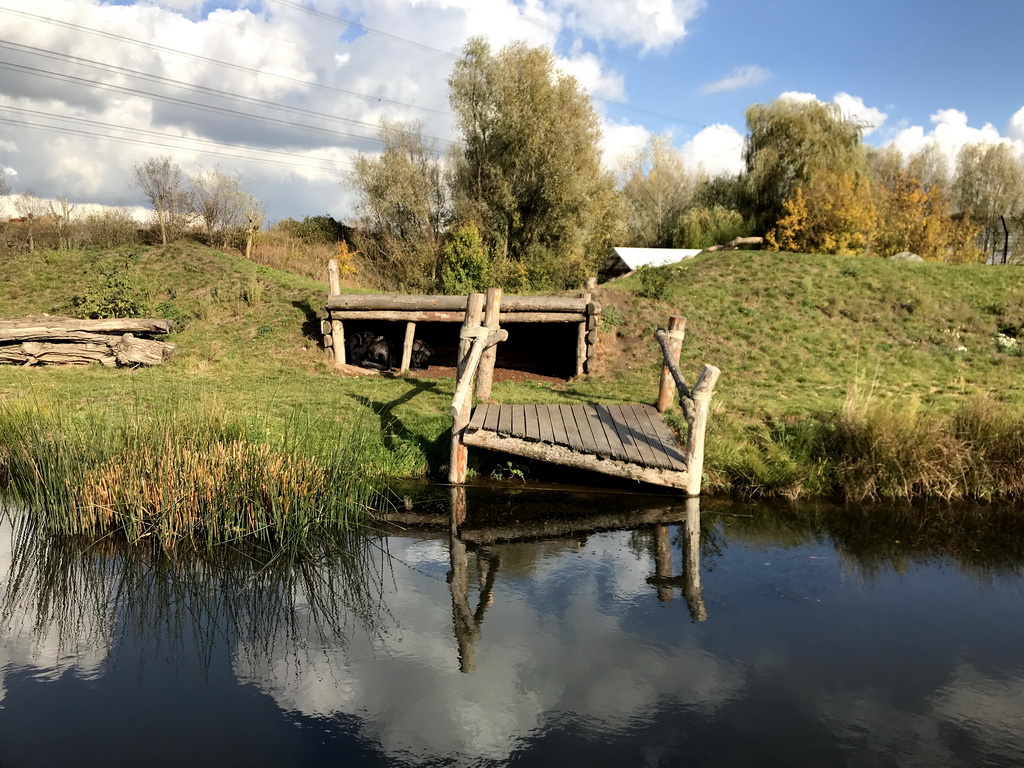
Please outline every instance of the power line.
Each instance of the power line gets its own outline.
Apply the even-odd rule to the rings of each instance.
[[[319,89],[386,104],[443,115],[451,115],[449,111],[416,105],[369,94],[365,94],[336,87],[279,74],[186,52],[110,32],[8,8],[0,8],[0,12],[13,14],[73,30],[92,34],[151,49],[249,73],[274,78],[306,87]]]
[[[249,122],[253,121],[324,134],[335,137],[345,137],[367,142],[380,143],[380,139],[355,135],[267,116],[259,116],[223,107],[196,103],[188,100],[106,83],[100,83],[72,75],[45,71],[34,67],[6,62],[0,62],[0,68],[4,69],[28,72],[37,76],[51,79],[78,83],[88,87],[129,94],[155,100],[178,105],[197,110],[227,115],[242,118]]]
[[[338,116],[233,93],[158,75],[136,71],[115,65],[83,58],[59,52],[0,40],[0,48],[7,48],[50,59],[64,61],[107,72],[114,72],[130,77],[197,91],[229,100],[243,102],[291,113],[302,114],[326,120],[330,120],[378,131],[380,126],[362,121]],[[337,135],[355,139],[380,143],[380,138],[334,131]],[[431,136],[427,138],[439,143],[452,144],[450,140]],[[310,126],[306,126],[315,130],[328,130]]]
[[[295,162],[296,154],[287,152],[243,145],[228,145],[212,140],[198,137],[178,136],[164,132],[141,128],[124,126],[112,126],[106,122],[91,120],[85,118],[62,115],[13,106],[0,106],[0,111],[5,110],[28,116],[32,116],[76,124],[81,124],[98,127],[108,131],[114,130],[178,141],[210,145],[218,149],[239,149],[249,153],[258,153],[254,156],[247,154],[236,154],[226,155],[234,158],[260,161],[265,160],[258,155],[274,155],[284,159],[284,161],[297,167],[310,168],[314,166]],[[310,160],[334,165],[334,170],[352,169],[352,164],[347,161],[313,156],[303,156]],[[160,146],[196,151],[205,151],[200,148],[164,144]]]
[[[33,129],[100,139],[150,147],[159,147],[171,149],[190,149],[202,154],[238,160],[245,160],[305,170],[330,170],[337,171],[338,169],[324,169],[318,166],[274,159],[240,155],[236,153],[220,152],[212,150],[193,148],[186,148],[179,145],[152,141],[151,139],[137,139],[129,137],[115,136],[108,133],[98,133],[62,126],[47,125],[29,121],[0,116],[0,123],[23,126]]]

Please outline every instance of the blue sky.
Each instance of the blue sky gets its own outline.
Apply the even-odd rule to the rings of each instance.
[[[913,152],[933,142],[952,160],[961,145],[973,141],[1005,141],[1024,155],[1024,76],[1016,53],[1024,23],[1024,1],[1002,0],[961,3],[909,0],[763,0],[304,0],[253,0],[239,4],[186,0],[102,4],[94,0],[0,0],[0,169],[15,192],[32,189],[45,198],[65,194],[78,203],[142,204],[129,182],[133,164],[167,153],[187,172],[214,167],[240,175],[244,186],[265,200],[270,220],[327,212],[350,220],[358,203],[346,176],[357,151],[376,151],[375,127],[379,119],[420,120],[442,149],[454,136],[444,79],[469,35],[486,35],[496,48],[518,39],[552,46],[562,65],[592,94],[604,122],[606,164],[613,169],[657,133],[668,133],[689,163],[714,173],[738,170],[746,107],[782,96],[833,101],[868,125],[867,142]],[[347,26],[340,19],[362,22],[371,32]]]

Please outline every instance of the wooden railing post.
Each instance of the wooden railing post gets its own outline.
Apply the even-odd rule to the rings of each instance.
[[[338,261],[337,259],[329,259],[328,265],[329,291],[331,295],[338,295],[341,291],[340,273]]]
[[[456,484],[465,483],[468,467],[468,449],[462,441],[462,435],[469,422],[472,403],[470,397],[465,397],[457,405],[453,397],[453,417],[452,438],[450,454],[449,481]],[[474,333],[481,324],[485,299],[484,294],[474,293],[468,297],[465,317],[460,335],[457,363],[456,388],[457,394],[464,375],[472,375],[475,371],[467,371],[474,342]]]
[[[493,375],[496,359],[497,345],[492,345],[484,350],[477,376],[476,391],[476,397],[482,400],[490,399],[493,383]],[[484,324],[492,332],[497,330],[499,326],[499,318],[502,294],[502,289],[498,287],[492,287],[487,290],[485,306]]]
[[[688,479],[687,484],[687,492],[689,496],[700,496],[704,458],[705,438],[710,402],[714,389],[721,372],[717,367],[706,364],[701,371],[692,392],[692,398],[694,405],[694,417],[689,423],[686,454]]]
[[[668,349],[672,356],[672,362],[678,366],[685,329],[686,319],[679,316],[671,316],[668,323],[667,344]],[[676,386],[670,369],[667,363],[663,366],[661,374],[659,391],[656,408],[659,413],[665,413],[675,400]]]

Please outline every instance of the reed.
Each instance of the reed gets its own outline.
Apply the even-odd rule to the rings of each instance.
[[[716,425],[720,435],[713,435],[709,477],[713,488],[733,490],[747,496],[788,498],[827,497],[851,501],[932,499],[1017,500],[1024,498],[1024,424],[1019,409],[982,395],[965,399],[952,414],[923,409],[918,400],[910,397],[882,397],[855,385],[840,410],[788,421],[770,419],[744,427]]]
[[[207,548],[245,538],[273,548],[301,549],[307,541],[326,530],[344,528],[366,521],[386,503],[389,456],[367,438],[373,431],[358,423],[347,426],[317,423],[300,413],[282,430],[269,430],[257,420],[245,422],[227,416],[215,406],[171,404],[152,408],[141,405],[72,411],[45,401],[0,404],[0,472],[10,495],[45,531],[92,537],[113,534],[133,542],[151,538],[166,549],[185,542]]]

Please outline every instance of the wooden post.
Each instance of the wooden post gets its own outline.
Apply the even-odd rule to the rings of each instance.
[[[465,482],[468,468],[468,448],[462,441],[463,432],[469,423],[472,405],[471,398],[466,397],[460,406],[457,414],[453,414],[452,438],[450,454],[449,481],[457,485]],[[469,354],[473,346],[472,332],[480,326],[484,308],[485,298],[483,294],[473,293],[468,298],[466,315],[460,335],[457,363],[456,391],[469,361]]]
[[[662,368],[658,398],[656,408],[659,413],[665,413],[675,400],[676,388],[675,383],[667,363]],[[667,344],[672,356],[673,362],[678,365],[685,329],[686,318],[678,316],[670,316],[668,324],[668,333],[669,339]]]
[[[409,370],[411,363],[411,358],[416,326],[415,322],[407,322],[406,326],[399,373],[403,373]]]
[[[593,367],[596,359],[597,331],[600,320],[602,309],[601,305],[595,302],[589,302],[585,313],[587,330],[586,341],[586,350],[585,373],[593,373]]]
[[[335,367],[342,367],[346,365],[346,359],[345,336],[343,322],[340,320],[331,320],[334,353],[333,358]]]
[[[329,308],[327,314],[327,319],[324,323],[324,342],[325,352],[335,367],[343,367],[346,363],[344,328],[341,320],[332,320]],[[329,300],[331,295],[340,294],[340,273],[337,259],[328,259]]]
[[[598,285],[598,281],[596,276],[591,276],[586,279],[584,289],[585,287],[585,291],[591,293],[597,289]]]
[[[576,367],[575,376],[581,376],[585,373],[588,347],[587,341],[588,323],[585,315],[584,321],[578,324],[577,329],[576,362]],[[592,294],[585,291],[582,295],[585,305],[589,307],[591,303]]]
[[[705,437],[710,401],[714,393],[714,388],[721,373],[717,367],[707,364],[702,368],[692,393],[695,414],[693,419],[689,424],[686,454],[688,480],[686,489],[689,496],[700,496],[704,457]]]
[[[477,376],[476,391],[476,397],[482,400],[490,399],[491,395],[493,382],[493,373],[496,359],[497,345],[493,345],[484,350]],[[497,286],[487,289],[484,322],[485,326],[492,331],[496,331],[499,326],[499,318],[502,293],[502,289]]]
[[[330,259],[328,262],[329,291],[331,295],[338,295],[341,291],[340,273],[337,259]]]
[[[451,505],[450,516],[450,532],[452,536],[458,536],[458,528],[465,522],[467,513],[467,505],[466,488],[462,486],[452,486],[450,489]]]

